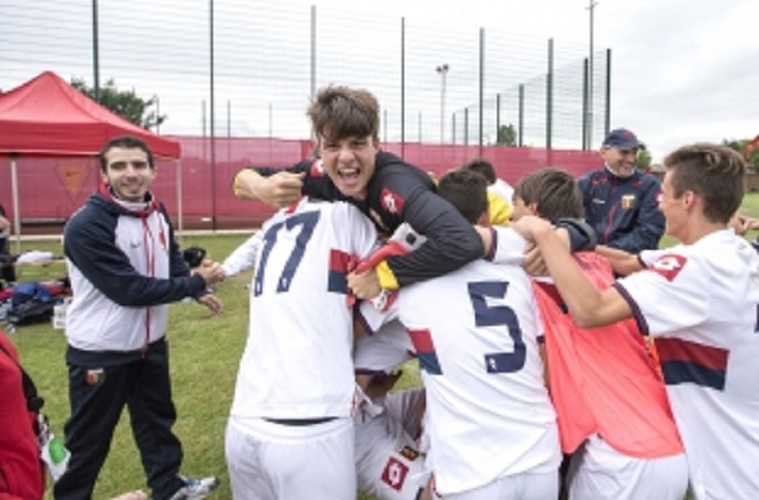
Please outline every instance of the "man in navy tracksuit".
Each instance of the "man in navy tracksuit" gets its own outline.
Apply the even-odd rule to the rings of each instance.
[[[55,500],[81,500],[91,498],[96,479],[108,453],[114,429],[126,404],[129,411],[131,424],[153,499],[203,499],[219,482],[213,477],[197,480],[178,475],[182,459],[181,443],[171,430],[177,415],[172,401],[166,333],[169,303],[193,296],[214,312],[220,311],[221,305],[212,295],[204,295],[207,286],[224,277],[217,265],[202,265],[191,274],[178,249],[165,207],[155,199],[149,189],[155,176],[152,153],[144,142],[132,137],[119,137],[108,142],[99,155],[103,185],[69,221],[64,232],[64,251],[73,294],[66,318],[67,354],[71,415],[65,426],[66,446],[72,454],[68,469],[54,486]]]
[[[627,129],[617,129],[610,132],[605,139],[600,152],[605,162],[604,169],[586,174],[578,179],[578,187],[582,193],[586,220],[596,232],[599,244],[623,250],[632,253],[637,253],[645,249],[656,249],[665,229],[665,220],[663,215],[658,209],[658,201],[661,191],[661,186],[657,178],[636,169],[636,161],[639,143],[635,135]]]

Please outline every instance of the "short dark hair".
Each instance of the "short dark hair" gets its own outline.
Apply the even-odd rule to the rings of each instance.
[[[120,136],[111,139],[105,144],[97,155],[101,168],[104,173],[107,171],[107,164],[106,155],[108,151],[114,148],[135,149],[140,149],[146,153],[147,158],[150,168],[154,168],[154,160],[152,152],[147,144],[142,139],[132,136]]]
[[[447,173],[440,178],[437,188],[438,195],[453,205],[464,217],[468,221],[474,224],[488,210],[487,183],[486,179],[476,172],[465,169],[459,169]]]
[[[676,197],[681,197],[685,192],[690,190],[704,199],[704,216],[712,222],[727,223],[741,205],[745,192],[746,163],[741,154],[726,146],[708,143],[697,143],[676,149],[665,158],[664,165],[671,174],[670,178]]]
[[[490,161],[482,158],[477,158],[469,161],[462,167],[465,169],[474,171],[482,175],[487,180],[489,184],[494,184],[497,178],[496,176],[494,167]]]
[[[525,204],[535,203],[540,217],[555,223],[562,217],[583,218],[584,212],[582,195],[572,175],[565,171],[556,168],[548,167],[523,176],[515,186],[514,195],[522,199]]]
[[[368,91],[364,89],[355,89],[343,86],[328,86],[318,91],[308,109],[307,114],[311,121],[314,133],[318,135],[328,135],[330,139],[343,139],[349,137],[361,137],[370,136],[374,139],[378,139],[379,123],[379,105],[377,99]]]

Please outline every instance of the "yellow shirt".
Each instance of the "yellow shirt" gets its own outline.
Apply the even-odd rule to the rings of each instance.
[[[513,209],[511,204],[492,191],[488,190],[487,194],[488,196],[488,209],[490,217],[490,223],[493,225],[507,225],[510,223],[510,219]]]

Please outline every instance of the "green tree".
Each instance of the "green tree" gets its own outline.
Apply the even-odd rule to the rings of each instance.
[[[652,155],[648,150],[646,145],[641,142],[638,149],[638,153],[636,163],[636,168],[640,170],[645,170],[651,166],[652,160]]]
[[[754,139],[744,139],[740,140],[728,139],[723,140],[723,145],[727,146],[743,155],[747,144]],[[749,156],[748,161],[750,166],[755,169],[759,169],[759,147],[754,147]]]
[[[505,146],[514,147],[516,146],[517,133],[515,127],[511,124],[506,125],[501,125],[498,130],[496,144]]]
[[[113,79],[109,79],[100,89],[99,99],[95,99],[95,89],[88,86],[84,79],[74,78],[71,82],[72,86],[87,96],[97,101],[106,108],[138,126],[148,129],[161,125],[166,119],[166,115],[159,115],[152,107],[157,104],[158,98],[154,96],[147,100],[140,97],[133,90],[127,91],[122,91],[117,88]]]

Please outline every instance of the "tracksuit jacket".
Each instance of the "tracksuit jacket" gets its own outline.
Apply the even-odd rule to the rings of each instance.
[[[577,184],[582,193],[586,220],[595,231],[598,239],[598,243],[627,251],[636,254],[645,249],[656,249],[664,232],[665,222],[664,216],[658,209],[658,201],[661,191],[660,182],[652,175],[638,171],[628,178],[620,178],[607,168],[602,170],[591,172],[579,178]]]
[[[89,198],[85,206],[73,215],[65,230],[64,249],[73,295],[66,317],[66,334],[70,345],[69,356],[88,359],[69,359],[89,364],[93,361],[100,365],[117,364],[133,359],[150,344],[164,337],[167,326],[168,304],[189,296],[194,297],[201,295],[207,289],[203,280],[199,275],[190,276],[189,269],[179,252],[165,208],[153,199],[145,203],[133,204],[115,202],[107,188],[103,187]]]

